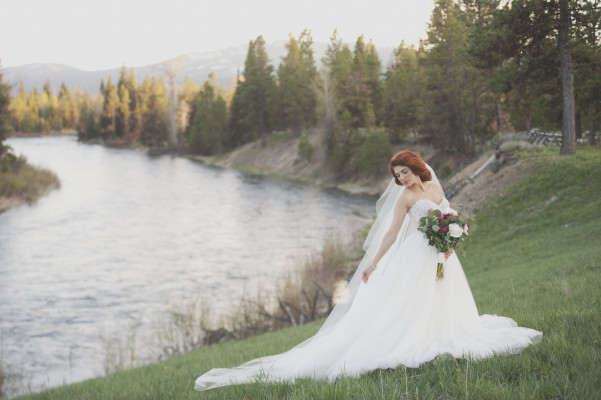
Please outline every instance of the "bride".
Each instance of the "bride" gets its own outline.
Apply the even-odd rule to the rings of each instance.
[[[344,297],[335,307],[316,335],[284,353],[256,359],[234,368],[215,368],[196,379],[195,390],[206,390],[222,386],[260,381],[290,381],[303,377],[332,380],[342,375],[355,376],[380,368],[415,367],[432,360],[439,355],[448,353],[457,358],[479,359],[505,353],[516,353],[542,339],[542,332],[519,326],[510,318],[493,315],[479,315],[467,281],[458,258],[452,251],[445,254],[444,276],[442,280],[435,280],[438,252],[417,229],[419,218],[426,215],[429,209],[449,210],[450,206],[433,171],[417,153],[402,150],[391,159],[389,166],[393,179],[377,204],[377,217],[364,245],[366,253],[355,274],[347,286]]]

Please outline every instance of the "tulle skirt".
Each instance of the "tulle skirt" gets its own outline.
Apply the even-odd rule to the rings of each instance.
[[[515,353],[542,339],[542,332],[519,326],[510,318],[493,315],[479,315],[471,291],[460,263],[456,255],[451,255],[444,265],[444,279],[435,281],[438,252],[429,245],[421,232],[415,232],[406,239],[398,249],[389,252],[380,263],[380,268],[372,274],[367,284],[361,284],[351,308],[340,322],[284,353],[255,359],[235,368],[219,368],[210,370],[196,380],[195,390],[204,390],[232,384],[260,381],[292,381],[296,378],[303,377],[326,380],[332,380],[341,375],[356,376],[379,368],[416,367],[442,354],[449,354],[457,358],[478,359],[506,353]]]

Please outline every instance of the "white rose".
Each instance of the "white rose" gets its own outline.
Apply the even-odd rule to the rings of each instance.
[[[457,216],[458,214],[459,213],[455,210],[451,208],[449,208],[445,210],[444,211],[445,214],[450,214],[454,216]]]
[[[463,228],[462,230],[461,226],[456,223],[451,223],[449,226],[449,231],[451,236],[455,238],[457,238],[461,237],[463,233]]]

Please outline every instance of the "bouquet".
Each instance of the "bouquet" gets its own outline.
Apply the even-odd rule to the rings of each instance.
[[[427,216],[421,218],[419,222],[418,230],[424,233],[425,238],[429,240],[429,245],[436,247],[439,253],[436,276],[436,280],[444,279],[444,271],[443,264],[445,260],[444,253],[457,248],[467,239],[469,233],[473,226],[473,220],[463,215],[452,209],[446,210],[444,212],[439,210],[429,209]]]

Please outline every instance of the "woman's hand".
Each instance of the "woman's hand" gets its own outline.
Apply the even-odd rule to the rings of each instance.
[[[453,252],[453,249],[451,248],[452,249],[444,253],[445,261],[450,257]]]
[[[367,283],[371,274],[372,274],[375,269],[371,266],[370,266],[364,270],[362,274],[362,279],[364,283]]]

